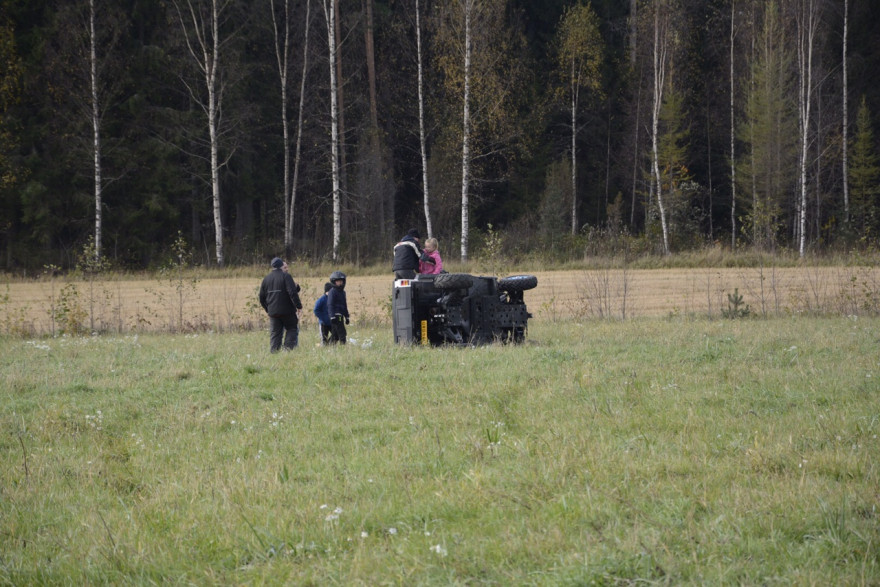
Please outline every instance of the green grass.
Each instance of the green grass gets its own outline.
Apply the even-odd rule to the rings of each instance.
[[[305,331],[295,352],[269,355],[267,333],[0,340],[0,584],[536,584],[792,584],[855,585],[880,583],[880,350],[880,319],[798,318],[766,321],[750,320],[532,323],[526,345],[467,349],[400,348],[392,345],[390,329],[349,331],[358,342],[341,348],[315,348],[316,333]]]

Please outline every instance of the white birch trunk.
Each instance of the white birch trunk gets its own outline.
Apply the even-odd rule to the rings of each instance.
[[[95,0],[89,0],[90,67],[91,117],[93,132],[94,178],[95,214],[94,257],[96,262],[101,260],[102,253],[102,178],[101,155],[100,124],[101,117],[98,96],[98,91],[95,16]]]
[[[666,29],[665,25],[661,34],[661,24],[666,25],[660,18],[660,4],[655,0],[654,25],[654,52],[653,56],[654,82],[654,101],[652,109],[652,167],[657,198],[660,215],[663,240],[664,254],[669,254],[668,231],[666,215],[662,191],[662,180],[659,167],[658,138],[658,132],[659,118],[662,105],[665,82],[665,74],[667,46]]]
[[[288,99],[287,95],[290,49],[289,0],[284,0],[283,39],[279,34],[278,22],[276,17],[274,0],[270,0],[270,7],[273,29],[276,60],[279,76],[281,107],[281,116],[283,140],[283,179],[282,196],[284,203],[284,226],[283,241],[286,254],[291,250],[291,237],[290,224],[286,221],[290,216],[290,201],[287,194],[290,186],[290,157],[288,109]]]
[[[419,0],[415,0],[415,14],[416,23],[418,87],[419,127],[420,150],[422,165],[423,195],[424,211],[426,222],[426,227],[428,238],[433,238],[433,232],[429,201],[429,192],[426,141],[424,106],[424,91],[422,57],[422,51],[420,17],[420,9]]]
[[[338,138],[339,130],[338,103],[336,67],[337,52],[335,15],[336,9],[336,0],[324,0],[324,9],[328,30],[330,83],[331,129],[331,168],[333,191],[333,232],[332,257],[335,262],[338,258],[341,227],[341,202],[340,197],[339,142]]]
[[[297,126],[297,133],[295,147],[292,183],[290,187],[290,202],[288,215],[286,221],[286,227],[291,239],[290,245],[292,248],[292,238],[295,215],[301,152],[303,117],[307,74],[308,70],[309,38],[309,33],[311,20],[310,11],[310,0],[306,0],[306,12],[303,47],[303,62],[298,109]]]
[[[799,255],[802,259],[805,255],[806,235],[807,181],[806,174],[809,143],[810,114],[812,98],[812,62],[816,20],[815,7],[812,0],[803,0],[798,12],[798,38],[797,42],[799,87],[799,124],[800,136],[799,187],[800,197],[798,215],[798,227]]]
[[[218,7],[218,0],[211,0],[210,23],[205,23],[193,4],[193,0],[187,0],[186,4],[189,14],[188,18],[192,26],[192,35],[195,40],[194,44],[187,26],[187,20],[181,12],[179,2],[175,3],[188,51],[195,61],[204,78],[207,94],[207,103],[199,99],[195,91],[187,85],[191,95],[203,108],[207,118],[210,148],[210,167],[215,235],[215,251],[216,261],[219,266],[224,265],[223,232],[221,209],[221,195],[219,177],[220,162],[219,157],[219,115],[222,91],[219,85],[220,42],[219,35],[219,20],[223,7]]]
[[[290,4],[289,0],[284,0],[284,34],[283,39],[278,32],[278,20],[275,16],[275,0],[269,0],[269,7],[272,17],[272,31],[275,41],[275,62],[278,69],[278,79],[281,91],[281,132],[284,142],[284,184],[281,190],[282,197],[284,201],[284,252],[290,252],[290,225],[286,222],[290,214],[290,202],[287,195],[290,184],[290,126],[287,119],[287,85],[288,63],[290,56],[290,17],[289,12]]]
[[[208,92],[208,119],[210,140],[212,197],[213,201],[213,212],[215,231],[215,247],[216,259],[218,266],[224,266],[223,231],[221,212],[221,198],[219,176],[218,115],[218,90],[219,36],[219,15],[217,0],[212,0],[211,9],[212,51],[204,51],[204,56],[206,68],[206,84]]]
[[[469,200],[470,148],[469,142],[470,108],[470,74],[472,43],[471,36],[471,14],[476,0],[465,0],[465,33],[464,73],[463,110],[462,168],[461,217],[461,261],[466,262],[468,258],[468,248],[469,216],[468,212]]]
[[[848,21],[848,12],[849,0],[843,0],[844,4],[844,12],[842,48],[842,179],[845,213],[845,223],[850,223],[850,209],[848,175],[848,86],[847,63]]]

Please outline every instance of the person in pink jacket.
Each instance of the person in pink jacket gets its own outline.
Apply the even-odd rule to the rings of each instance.
[[[425,242],[424,249],[424,253],[428,255],[429,261],[420,261],[419,266],[418,273],[423,274],[440,274],[443,268],[442,260],[438,251],[438,242],[436,238],[428,238]]]

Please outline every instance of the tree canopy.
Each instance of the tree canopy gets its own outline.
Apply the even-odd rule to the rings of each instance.
[[[716,242],[763,248],[797,248],[801,235],[811,251],[837,245],[877,245],[880,213],[876,146],[880,85],[871,82],[880,62],[880,5],[862,0],[821,0],[679,0],[661,3],[665,21],[675,24],[666,33],[662,99],[652,137],[655,0],[419,1],[425,110],[420,114],[415,0],[336,1],[334,93],[331,97],[329,31],[318,2],[267,0],[0,0],[0,261],[7,270],[34,270],[49,264],[72,268],[86,244],[100,242],[100,254],[117,267],[140,268],[160,264],[182,234],[199,262],[252,263],[282,253],[309,260],[337,259],[355,263],[382,262],[396,239],[413,225],[425,230],[423,171],[431,187],[431,230],[451,258],[499,233],[510,250],[580,252],[600,230],[624,231],[648,250],[681,250]],[[463,160],[464,8],[472,4],[467,166]],[[809,62],[793,56],[805,1],[816,20]],[[810,82],[808,126],[798,119],[797,80]],[[843,173],[842,124],[851,125],[849,175]],[[331,143],[331,102],[338,103],[337,145]],[[93,9],[95,52],[87,52],[89,8]],[[274,31],[286,31],[283,72]],[[852,210],[844,210],[844,180],[852,191]],[[846,122],[845,101],[859,117]],[[424,125],[425,160],[420,143],[420,117]],[[652,168],[652,143],[657,146],[657,173]],[[288,75],[282,96],[278,74]]]

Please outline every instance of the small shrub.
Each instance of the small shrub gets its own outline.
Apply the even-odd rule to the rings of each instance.
[[[89,316],[82,304],[79,291],[76,285],[72,282],[66,284],[59,292],[58,302],[54,309],[54,320],[61,334],[67,334],[78,335],[86,332],[86,321]]]
[[[722,315],[726,318],[732,319],[745,318],[749,316],[751,311],[749,304],[744,304],[743,297],[738,291],[738,288],[735,288],[734,292],[727,295],[728,301],[728,309],[722,309]]]

